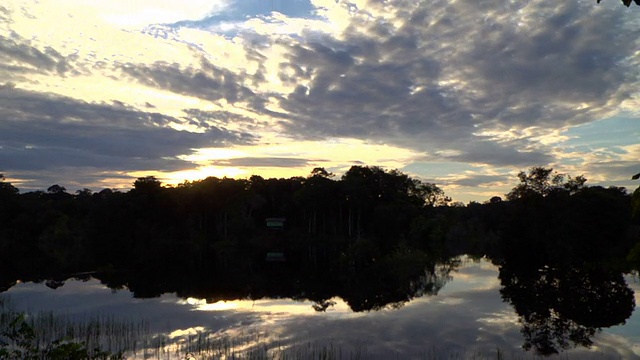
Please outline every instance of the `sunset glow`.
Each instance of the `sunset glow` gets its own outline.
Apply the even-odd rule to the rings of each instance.
[[[268,2],[228,0],[179,2],[161,1],[61,1],[9,0],[0,5],[0,57],[5,65],[0,68],[0,172],[23,191],[47,188],[57,182],[71,190],[87,187],[97,191],[104,187],[130,188],[138,175],[154,175],[171,185],[212,176],[245,178],[255,174],[265,177],[307,176],[318,165],[340,175],[352,165],[368,165],[400,170],[424,181],[435,182],[457,201],[485,201],[494,195],[503,196],[516,182],[515,173],[533,166],[547,166],[572,175],[585,175],[591,184],[633,187],[630,176],[636,173],[640,121],[638,117],[637,14],[614,2],[483,1],[474,2],[471,13],[465,1],[353,1],[313,0]]]

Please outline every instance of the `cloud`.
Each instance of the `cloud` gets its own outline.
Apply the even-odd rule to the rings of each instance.
[[[242,158],[236,158],[225,160],[220,160],[212,161],[210,165],[222,166],[245,167],[295,167],[312,166],[313,162],[318,161],[327,161],[325,160],[312,160],[286,157],[267,157],[263,158],[259,157],[244,157]]]
[[[631,184],[631,187],[634,187],[636,183],[630,180],[632,175],[636,174],[640,169],[637,161],[619,161],[595,161],[587,165],[585,170],[586,170],[591,174],[588,178],[590,184],[599,183],[605,183],[610,185],[623,186],[627,186]]]
[[[23,76],[29,73],[57,72],[59,75],[63,75],[70,70],[67,59],[54,49],[50,47],[40,50],[30,44],[28,40],[22,38],[18,35],[14,33],[8,37],[0,34],[0,74],[2,74],[4,79],[10,79]]]
[[[183,121],[160,113],[142,111],[119,104],[94,104],[59,96],[31,92],[11,87],[5,87],[0,90],[0,162],[6,172],[15,177],[20,177],[21,172],[54,170],[61,167],[91,168],[93,172],[97,170],[119,172],[148,170],[167,171],[183,169],[194,166],[191,162],[181,160],[177,156],[192,154],[195,148],[211,146],[223,147],[235,144],[247,144],[254,140],[252,135],[227,130],[223,127],[207,126],[202,133],[175,130],[170,126]]]
[[[121,0],[102,5],[75,0],[55,5],[44,2],[10,0],[0,8],[0,77],[35,97],[35,114],[22,130],[7,131],[3,152],[12,151],[11,159],[24,158],[22,169],[46,162],[33,159],[43,146],[61,148],[69,164],[112,164],[128,158],[122,169],[182,169],[191,163],[187,157],[197,149],[243,144],[243,158],[291,158],[294,165],[302,159],[326,159],[325,168],[349,167],[343,162],[333,161],[348,150],[347,142],[388,151],[384,154],[351,156],[349,160],[381,163],[394,158],[394,167],[408,167],[414,160],[423,163],[457,163],[493,169],[482,174],[506,173],[531,166],[602,163],[598,173],[605,177],[608,162],[617,158],[576,157],[585,151],[563,145],[568,130],[614,116],[637,101],[638,75],[635,53],[640,41],[634,36],[636,18],[625,8],[581,0],[568,2],[483,0],[471,2],[390,0],[384,2],[364,0],[226,1],[180,3],[141,1],[123,8]],[[9,103],[5,97],[0,113],[18,118],[27,112],[25,102]],[[289,153],[266,154],[264,148],[289,142]],[[160,138],[167,139],[167,149],[157,149],[149,144]],[[100,134],[104,142],[85,140],[90,130]],[[460,178],[454,174],[438,172],[441,179]],[[55,120],[48,119],[43,108],[45,101]],[[25,149],[26,139],[41,144]],[[30,131],[49,131],[51,138]],[[208,164],[207,159],[199,158],[197,166]],[[304,144],[313,151],[298,151]]]
[[[139,28],[149,24],[168,23],[183,20],[198,20],[225,10],[231,1],[227,0],[193,0],[188,2],[180,3],[169,0],[137,0],[133,2],[125,0],[116,0],[105,2],[88,2],[80,0],[69,0],[64,4],[78,12],[98,13],[101,19],[117,26],[129,28]]]
[[[449,181],[449,185],[454,185],[472,187],[476,187],[484,185],[490,185],[498,183],[503,184],[508,182],[512,180],[509,176],[503,175],[493,175],[476,174],[472,175],[461,176],[460,178]]]
[[[460,150],[459,160],[496,165],[517,165],[549,162],[552,158],[548,148],[538,146],[538,152],[522,151],[529,143],[524,132],[535,126],[540,134],[612,115],[623,100],[630,98],[632,87],[636,82],[633,70],[626,61],[634,54],[637,42],[625,26],[621,12],[578,2],[551,3],[542,1],[512,4],[492,1],[479,2],[472,12],[460,2],[438,1],[418,6],[396,0],[383,10],[368,2],[365,7],[352,13],[350,27],[339,37],[315,38],[309,42],[291,42],[287,58],[280,68],[296,69],[295,74],[307,85],[301,85],[281,99],[280,105],[291,117],[286,123],[287,131],[308,136],[340,136],[385,141],[423,151],[434,148]],[[513,138],[494,139],[485,133],[511,131]],[[489,146],[487,140],[501,143]]]
[[[248,19],[257,18],[270,22],[275,21],[281,25],[282,24],[273,13],[283,14],[285,18],[289,19],[296,18],[308,18],[314,15],[314,6],[307,0],[288,1],[285,3],[281,0],[266,1],[262,0],[229,0],[225,5],[223,11],[214,12],[203,18],[192,20],[186,20],[178,21],[169,25],[174,28],[186,27],[204,29],[209,29],[230,34],[235,33],[239,30],[246,29],[245,23]]]
[[[249,128],[268,124],[266,124],[258,119],[243,115],[221,110],[217,110],[209,111],[197,109],[184,109],[183,111],[188,119],[193,122],[193,124],[199,127],[208,126],[208,124],[233,125],[241,125]]]
[[[177,64],[171,64],[159,61],[151,65],[141,64],[123,64],[121,70],[126,74],[143,84],[152,88],[166,90],[170,92],[214,102],[224,101],[229,104],[244,103],[251,108],[263,109],[265,100],[249,88],[243,85],[246,76],[242,74],[237,74],[229,70],[214,65],[202,57],[199,68],[189,67],[185,68]]]
[[[511,144],[503,145],[488,141],[476,140],[476,142],[469,144],[460,144],[458,152],[452,155],[444,155],[443,158],[453,161],[475,163],[484,163],[496,166],[525,166],[533,164],[550,164],[554,159],[549,155],[539,151],[523,151],[518,148],[525,145],[520,145],[519,142],[514,142],[509,146]]]

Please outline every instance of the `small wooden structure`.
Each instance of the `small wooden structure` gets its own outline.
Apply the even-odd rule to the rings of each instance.
[[[270,231],[271,235],[267,235],[267,251],[265,261],[270,262],[285,262],[286,260],[284,253],[282,249],[283,244],[283,234],[279,232],[284,231],[284,225],[287,218],[281,217],[270,217],[265,220],[267,229]]]
[[[283,252],[267,252],[265,260],[268,262],[284,262],[287,260],[286,259]]]
[[[266,218],[266,224],[267,228],[274,230],[283,230],[284,228],[284,224],[286,220],[286,218],[278,217],[273,217],[271,218]]]

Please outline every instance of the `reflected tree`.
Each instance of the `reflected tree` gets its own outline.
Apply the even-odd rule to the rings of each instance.
[[[519,317],[522,327],[521,331],[525,339],[523,346],[526,350],[533,349],[538,355],[551,355],[570,348],[580,346],[591,347],[593,337],[600,329],[624,323],[631,315],[635,307],[634,293],[627,285],[621,273],[598,265],[588,265],[581,267],[562,268],[555,264],[542,264],[538,267],[522,266],[517,262],[504,264],[501,268],[499,276],[502,285],[501,294],[504,300],[511,303]]]
[[[338,295],[346,301],[352,310],[358,312],[402,307],[406,303],[415,298],[431,295],[437,295],[440,290],[451,278],[450,273],[459,267],[460,263],[456,258],[437,262],[422,252],[402,247],[397,248],[392,254],[378,258],[372,252],[362,251],[366,248],[361,245],[357,251],[347,256],[359,256],[358,262],[352,262],[345,272],[343,283],[343,289]]]
[[[65,282],[64,280],[58,280],[53,279],[45,281],[45,285],[50,288],[55,290],[56,289],[61,287],[64,286]]]
[[[312,307],[315,311],[320,312],[326,312],[326,310],[330,307],[334,306],[337,302],[327,299],[326,300],[322,300],[314,302],[312,305]]]
[[[500,266],[501,294],[504,300],[512,304],[520,319],[525,349],[531,349],[541,355],[550,355],[575,346],[591,346],[593,337],[600,329],[624,323],[631,315],[635,307],[634,292],[627,286],[622,274],[623,266],[616,268],[606,265],[618,263],[628,253],[631,243],[627,235],[630,224],[629,197],[623,188],[585,187],[586,179],[582,176],[574,177],[556,173],[551,168],[535,167],[518,174],[520,182],[507,196],[509,211],[501,227],[503,234],[500,244],[502,255],[498,262]]]
[[[640,270],[640,237],[637,237],[635,246],[630,250],[626,258],[629,263],[631,267],[635,268],[636,270]],[[632,217],[637,227],[640,222],[640,186],[637,187],[633,193],[632,198],[632,202],[631,206],[632,210]],[[640,179],[640,173],[632,176],[632,180],[636,180]]]

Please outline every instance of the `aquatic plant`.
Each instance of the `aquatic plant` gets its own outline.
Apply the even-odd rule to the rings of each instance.
[[[51,312],[43,312],[33,315],[16,311],[8,300],[0,298],[0,359],[22,359],[33,360],[46,359],[50,360],[99,359],[111,360],[124,359],[123,352],[135,347],[136,336],[145,328],[144,324],[129,323],[118,321],[111,317],[93,318],[83,321],[75,321],[69,317],[55,315]]]

